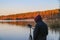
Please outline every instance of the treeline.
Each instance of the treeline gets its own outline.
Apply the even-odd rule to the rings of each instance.
[[[56,9],[52,10],[40,11],[33,12],[21,13],[10,15],[4,16],[0,16],[0,20],[15,20],[28,19],[34,19],[37,15],[41,15],[43,19],[51,19],[60,18],[60,14],[59,11],[60,9]]]

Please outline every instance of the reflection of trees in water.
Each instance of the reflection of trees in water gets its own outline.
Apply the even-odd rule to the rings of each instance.
[[[57,28],[52,27],[48,27],[53,31],[58,32],[60,32],[60,28],[58,27],[59,28],[55,27]]]
[[[17,21],[15,22],[3,22],[6,23],[14,25],[26,26],[29,24],[31,24],[33,27],[35,23],[33,22],[35,21]]]
[[[54,31],[56,34],[58,31],[59,35],[59,40],[60,40],[60,28],[49,28],[53,31],[52,32]]]
[[[59,40],[60,40],[60,31],[59,33]]]
[[[60,40],[60,29],[59,31],[59,40]]]

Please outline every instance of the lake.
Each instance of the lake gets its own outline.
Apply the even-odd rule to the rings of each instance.
[[[0,40],[29,40],[29,36],[30,30],[27,25],[28,23],[29,25],[29,23],[34,25],[34,23],[28,22],[10,22],[8,23],[0,23]],[[49,28],[49,33],[47,37],[47,40],[60,40],[60,30],[59,29],[55,29]],[[32,30],[32,36],[33,34],[33,28]]]

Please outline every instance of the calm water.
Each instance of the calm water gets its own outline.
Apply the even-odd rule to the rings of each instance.
[[[20,25],[14,25],[10,23],[11,24],[7,23],[9,24],[5,23],[0,23],[0,40],[29,40],[29,28],[26,26],[22,26],[22,24]],[[57,28],[56,30],[54,29],[50,29],[49,27],[49,33],[47,39],[48,40],[59,40],[60,36],[59,38],[60,32]],[[33,30],[32,28],[32,32],[33,34]]]

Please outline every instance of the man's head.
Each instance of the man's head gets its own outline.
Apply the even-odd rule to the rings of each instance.
[[[37,15],[34,20],[36,21],[34,22],[37,22],[42,21],[42,17],[39,15]]]

